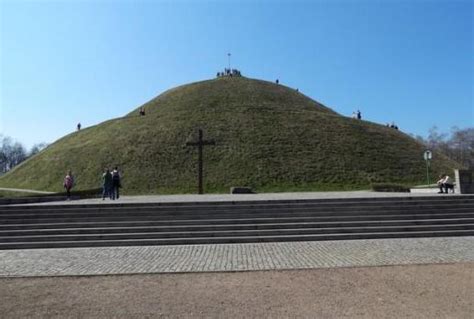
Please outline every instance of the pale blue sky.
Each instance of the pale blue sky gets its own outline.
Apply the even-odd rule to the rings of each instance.
[[[395,121],[404,132],[426,136],[429,128],[435,124],[446,133],[452,126],[473,127],[474,122],[473,1],[136,1],[0,1],[0,133],[10,136],[28,146],[40,142],[52,142],[75,129],[77,121],[88,127],[108,119],[121,116],[164,91],[177,85],[213,78],[216,72],[227,65],[227,52],[232,52],[232,66],[240,69],[245,76],[274,81],[277,77],[284,84],[297,89],[348,117],[358,108],[366,120],[382,123]]]

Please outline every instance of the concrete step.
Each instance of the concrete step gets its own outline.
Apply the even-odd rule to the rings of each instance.
[[[6,206],[0,206],[0,212],[4,209],[11,209],[15,207],[21,207],[26,210],[40,207],[71,208],[71,206],[78,208],[97,208],[101,209],[105,207],[167,207],[184,207],[189,206],[194,208],[196,206],[208,206],[253,205],[263,206],[268,205],[280,205],[288,204],[292,205],[301,204],[307,204],[311,205],[316,204],[320,205],[329,204],[346,204],[350,205],[354,203],[368,202],[377,203],[383,202],[388,203],[392,202],[399,203],[428,202],[433,202],[433,203],[450,201],[463,202],[469,202],[474,200],[474,195],[458,195],[454,194],[441,195],[439,196],[418,196],[386,197],[344,198],[301,199],[281,200],[241,200],[236,196],[236,200],[230,201],[217,201],[181,202],[166,202],[144,203],[125,203],[118,201],[106,201],[99,204],[77,204],[73,202],[69,202],[63,205],[28,205]]]
[[[428,222],[440,220],[442,221],[457,220],[471,220],[474,216],[473,214],[468,214],[469,217],[454,217],[451,215],[447,215],[408,216],[412,219],[408,219],[403,215],[397,215],[387,216],[393,218],[373,219],[364,219],[359,216],[351,219],[349,218],[333,221],[327,218],[323,219],[319,218],[270,218],[230,219],[213,219],[191,220],[159,220],[155,221],[143,220],[121,221],[91,222],[56,223],[18,224],[8,224],[0,225],[0,231],[34,229],[75,228],[114,227],[136,227],[151,226],[172,227],[200,225],[217,225],[230,224],[234,225],[247,224],[251,224],[262,225],[274,223],[317,223],[321,224],[374,223],[396,223],[402,221],[406,222],[413,221],[413,223],[424,221]]]
[[[246,230],[234,230],[206,231],[176,231],[125,233],[97,234],[46,235],[12,236],[0,237],[0,242],[25,242],[46,241],[50,242],[59,241],[108,240],[145,239],[178,238],[209,237],[234,237],[257,236],[305,235],[310,234],[330,234],[353,233],[396,232],[429,231],[472,230],[474,233],[474,224],[456,224],[452,225],[419,225],[397,226],[380,226],[358,227],[311,228],[270,229]]]
[[[268,210],[272,211],[279,210],[298,209],[326,210],[330,208],[335,209],[359,208],[366,211],[372,207],[397,208],[403,207],[408,209],[412,207],[439,208],[449,207],[454,204],[457,205],[467,205],[463,207],[474,207],[474,198],[469,200],[443,200],[421,201],[397,202],[398,201],[384,202],[379,202],[357,201],[345,203],[335,202],[326,203],[324,202],[320,203],[304,202],[272,204],[235,204],[229,203],[225,205],[220,203],[213,205],[147,205],[143,206],[115,205],[81,205],[57,206],[53,205],[47,206],[12,206],[5,208],[0,208],[0,215],[17,213],[26,214],[34,213],[38,214],[42,213],[46,214],[57,213],[80,213],[91,212],[98,213],[102,212],[107,213],[118,211],[130,211],[139,212],[143,211],[166,212],[185,212],[190,211],[194,212],[209,211],[234,211],[243,210],[247,211],[252,210]]]
[[[334,240],[382,239],[385,238],[404,238],[429,237],[474,236],[474,230],[451,230],[447,231],[430,231],[396,232],[355,233],[345,234],[333,234],[329,235],[325,234],[313,235],[315,234],[303,235],[259,236],[237,237],[220,237],[188,238],[147,239],[115,240],[64,241],[54,242],[45,241],[41,242],[22,242],[8,243],[0,242],[0,250],[5,249],[19,249],[81,247],[103,247],[126,246],[170,245],[185,245],[208,244],[233,243],[275,242],[294,241],[311,241]]]
[[[195,212],[176,212],[164,213],[151,211],[143,212],[139,212],[119,211],[107,213],[96,213],[92,212],[78,213],[58,213],[33,215],[17,214],[8,214],[0,215],[0,224],[9,220],[18,220],[73,219],[91,219],[112,218],[145,218],[149,217],[165,219],[209,218],[215,217],[226,218],[249,216],[272,217],[299,216],[336,216],[359,215],[368,215],[387,214],[395,212],[401,214],[409,214],[414,213],[421,214],[425,213],[429,214],[438,212],[451,213],[474,212],[474,207],[465,207],[463,205],[440,209],[424,208],[408,209],[403,207],[395,208],[381,208],[369,210],[359,210],[358,208],[341,210],[315,210],[311,209],[295,210],[279,210],[269,211],[265,210],[237,211],[227,211],[223,212],[217,211]]]
[[[97,209],[120,208],[169,208],[184,207],[197,208],[241,206],[252,207],[292,206],[311,205],[309,206],[326,205],[351,205],[355,204],[372,205],[377,205],[381,204],[388,205],[395,203],[401,204],[432,203],[439,204],[451,202],[462,203],[472,203],[474,200],[474,195],[470,195],[454,196],[450,195],[449,196],[409,197],[363,198],[329,199],[313,199],[291,200],[269,200],[247,201],[225,201],[203,202],[159,202],[137,203],[125,203],[118,201],[106,201],[95,204],[89,203],[79,204],[73,201],[65,203],[64,205],[52,204],[48,204],[8,205],[0,205],[0,211],[16,209],[27,210],[32,210],[49,208],[56,209],[75,209],[92,208]]]
[[[13,219],[0,221],[0,230],[6,226],[15,225],[54,224],[52,223],[61,224],[71,223],[80,224],[82,223],[87,224],[92,223],[94,224],[112,222],[160,222],[158,221],[173,223],[193,223],[207,221],[211,222],[214,221],[238,222],[239,220],[272,221],[278,220],[297,221],[360,221],[410,219],[418,219],[423,218],[427,219],[434,218],[438,219],[449,218],[469,218],[474,217],[474,212],[454,212],[424,213],[420,214],[414,213],[410,214],[398,213],[392,214],[380,214],[374,215],[370,214],[364,215],[358,214],[314,216],[294,214],[285,216],[271,217],[259,215],[221,216],[188,216],[185,218],[164,219],[160,216],[147,216],[142,218],[130,217],[119,217],[111,216],[108,218],[89,218],[85,219],[81,218],[23,219]]]
[[[20,206],[0,208],[0,249],[29,248],[79,247],[135,245],[199,244],[274,241],[319,240],[448,236],[474,236],[474,196],[442,196],[434,198],[404,198],[319,200],[195,203],[159,203],[133,204]]]
[[[330,208],[314,207],[300,207],[286,208],[280,207],[272,209],[243,209],[239,208],[231,209],[213,209],[197,211],[189,210],[168,210],[164,211],[149,209],[131,210],[127,209],[101,210],[86,209],[83,211],[78,210],[50,211],[32,211],[25,213],[21,211],[11,211],[0,214],[0,223],[6,219],[44,218],[71,217],[91,218],[94,217],[123,216],[146,216],[150,215],[157,216],[194,216],[198,215],[202,216],[215,214],[224,215],[247,214],[269,214],[273,215],[293,213],[327,214],[332,213],[334,214],[351,212],[355,214],[364,213],[370,213],[399,211],[408,213],[413,211],[422,212],[438,211],[441,210],[446,211],[461,210],[461,209],[474,211],[474,203],[470,204],[464,204],[444,206],[415,206],[417,207],[399,205],[387,207],[379,206],[374,206],[370,207],[362,206],[334,207]]]
[[[27,236],[45,236],[83,234],[113,234],[164,232],[192,232],[199,231],[216,232],[220,231],[263,230],[295,229],[312,228],[323,229],[348,228],[381,227],[409,227],[420,226],[424,227],[433,226],[438,226],[465,225],[474,224],[474,218],[458,219],[457,219],[401,221],[379,222],[381,221],[369,222],[324,223],[305,222],[256,224],[242,224],[202,225],[180,226],[146,226],[124,227],[101,227],[79,228],[64,228],[42,229],[10,230],[0,231],[0,237]]]
[[[124,225],[119,227],[115,226],[105,227],[94,227],[97,225],[89,225],[92,227],[58,228],[25,229],[3,230],[0,231],[0,237],[13,236],[35,236],[83,234],[100,234],[123,233],[172,232],[197,231],[220,231],[243,230],[260,230],[283,229],[320,228],[368,227],[376,227],[387,226],[392,227],[415,226],[419,225],[426,226],[460,225],[469,224],[474,224],[474,218],[459,218],[457,219],[419,220],[372,221],[358,222],[306,222],[262,223],[228,224],[230,223],[211,225],[207,224],[179,225],[160,225],[130,226]]]

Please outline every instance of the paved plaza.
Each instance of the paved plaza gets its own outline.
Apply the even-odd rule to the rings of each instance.
[[[444,263],[474,262],[474,237],[392,239],[337,241],[292,242],[272,243],[165,246],[83,248],[16,250],[8,250],[0,251],[0,277],[59,276],[160,273],[207,272],[303,269],[342,267],[377,266]]]
[[[56,276],[164,273],[205,272],[269,270],[305,269],[347,267],[474,262],[474,237],[446,237],[444,238],[422,238],[359,240],[292,242],[166,246],[145,246],[47,249],[9,250],[0,251],[0,277]],[[334,198],[401,197],[432,196],[436,197],[452,195],[401,193],[378,193],[367,191],[353,191],[351,192],[320,192],[276,193],[233,195],[229,194],[125,196],[116,201],[96,199],[87,199],[67,202],[61,201],[55,204],[69,205],[99,203],[103,204],[116,203],[198,202],[207,201],[211,202],[257,200],[262,201],[285,200],[324,199]],[[32,205],[44,205],[40,203]]]
[[[0,313],[9,318],[22,318],[26,317],[49,318],[83,317],[94,318],[190,318],[431,318],[470,318],[472,313],[472,298],[474,254],[474,237],[439,237],[430,238],[281,242],[232,244],[75,248],[0,250],[0,300]],[[125,196],[118,201],[91,199],[56,203],[71,205],[79,204],[201,202],[256,200],[260,201],[341,198],[423,196],[428,194],[393,194],[362,192],[288,193],[241,195],[205,195]],[[452,196],[434,194],[429,196]]]

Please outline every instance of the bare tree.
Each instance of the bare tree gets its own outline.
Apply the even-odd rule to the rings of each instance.
[[[33,145],[28,155],[28,157],[34,156],[35,155],[40,152],[48,146],[48,144],[43,142],[44,143],[40,143]]]
[[[417,136],[415,138],[426,145],[429,149],[440,151],[450,158],[458,162],[464,166],[474,168],[474,128],[459,129],[458,127],[452,127],[450,135],[443,133],[439,133],[438,129],[435,125],[429,131],[427,139]]]
[[[27,152],[25,148],[21,143],[17,142],[15,142],[12,147],[10,155],[10,169],[24,161],[27,157]]]
[[[22,162],[26,159],[33,154],[38,152],[46,146],[46,144],[42,143],[35,145],[32,149],[30,153],[28,153],[25,147],[21,143],[13,141],[11,137],[0,135],[0,174],[6,173],[14,167]]]
[[[464,166],[474,168],[474,128],[461,129],[454,127],[452,131],[452,135],[449,141],[450,147],[453,151],[451,156],[454,159],[463,164]]]
[[[4,173],[8,170],[7,168],[8,162],[6,153],[2,150],[4,149],[0,149],[0,175]]]
[[[13,143],[11,138],[6,136],[0,135],[0,173],[4,173],[8,171],[10,168],[10,155],[12,151],[12,145]]]

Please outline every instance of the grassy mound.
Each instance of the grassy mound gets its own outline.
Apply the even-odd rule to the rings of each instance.
[[[76,177],[77,189],[92,189],[100,186],[100,176],[104,167],[118,165],[123,173],[123,192],[130,194],[165,193],[188,193],[197,191],[197,149],[186,146],[186,142],[197,139],[197,129],[204,129],[204,138],[214,139],[217,145],[205,147],[204,154],[205,188],[207,192],[228,192],[231,186],[249,186],[258,192],[271,191],[331,190],[370,188],[370,184],[384,182],[408,184],[421,184],[425,178],[424,147],[402,132],[376,124],[344,117],[293,89],[263,81],[236,77],[217,79],[195,83],[171,89],[145,104],[146,116],[139,116],[138,108],[124,117],[112,120],[69,134],[0,178],[0,186],[57,191],[61,191],[63,177],[68,169],[72,169]],[[434,154],[432,172],[450,172],[457,164],[438,154]]]

